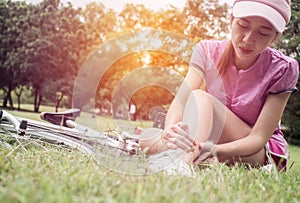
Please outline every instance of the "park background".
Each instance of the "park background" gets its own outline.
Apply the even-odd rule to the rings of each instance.
[[[194,43],[202,39],[228,39],[228,26],[231,1],[203,0],[173,0],[172,6],[150,7],[149,2],[153,5],[168,1],[149,0],[147,4],[141,0],[115,0],[89,1],[72,0],[69,4],[65,1],[49,0],[14,1],[0,0],[0,94],[1,106],[13,114],[30,119],[39,119],[39,111],[58,111],[72,107],[74,81],[87,60],[96,50],[120,39],[126,39],[127,34],[134,33],[147,29],[170,31]],[[74,150],[55,145],[20,138],[2,134],[0,142],[0,202],[18,203],[23,202],[37,203],[44,202],[180,202],[260,202],[281,203],[291,202],[298,203],[300,198],[300,147],[290,144],[291,158],[286,173],[269,172],[253,168],[247,168],[238,165],[230,167],[220,164],[212,165],[202,168],[195,168],[196,172],[194,177],[175,176],[160,174],[134,176],[116,172],[104,166],[91,157]],[[158,81],[166,81],[169,86],[178,84],[169,79],[176,75],[180,79],[185,75],[189,63],[171,54],[144,51],[128,54],[113,63],[103,76],[97,85],[97,91],[92,105],[88,102],[84,104],[84,111],[99,109],[98,116],[104,124],[108,120],[115,120],[116,111],[111,111],[113,100],[112,94],[127,75],[146,66],[151,68],[145,70]],[[148,111],[153,106],[162,106],[166,109],[175,95],[158,85],[149,85],[141,88],[132,95],[139,111],[139,121],[148,118]],[[299,61],[299,42],[300,0],[292,0],[292,21],[276,47]],[[285,128],[288,141],[295,144],[299,138],[299,92],[293,94],[286,109],[282,123]],[[147,73],[142,73],[126,83],[126,89],[146,79]],[[183,2],[180,7],[174,6],[174,2]]]
[[[121,36],[147,29],[162,30],[178,34],[195,43],[203,39],[227,39],[229,31],[228,25],[232,1],[204,0],[197,0],[177,1],[177,4],[165,2],[164,4],[151,7],[156,2],[148,3],[128,1],[102,1],[72,1],[47,0],[15,1],[0,0],[0,97],[2,109],[21,110],[40,112],[40,106],[52,106],[54,111],[72,107],[74,84],[78,73],[90,55],[99,47]],[[158,81],[166,81],[167,85],[178,87],[188,68],[188,62],[177,56],[171,54],[154,51],[142,50],[138,52],[133,52],[116,60],[99,80],[96,94],[93,102],[81,104],[84,111],[94,111],[101,116],[118,118],[118,112],[126,110],[127,106],[113,108],[113,93],[123,79],[129,74],[146,66],[151,68],[147,69],[148,73],[143,75],[135,74],[135,78],[127,82],[125,89],[135,85],[140,81],[144,81],[150,74],[154,84],[158,84]],[[134,93],[131,99],[137,107],[137,119],[142,120],[147,120],[150,109],[155,106],[162,106],[167,110],[170,103],[174,97],[174,93],[157,85],[143,86]],[[274,47],[299,61],[300,57],[300,48],[299,23],[300,19],[299,0],[293,0],[292,5],[292,17],[287,29]],[[300,134],[300,106],[299,93],[295,92],[291,97],[282,120],[287,139],[290,143],[299,144]],[[178,76],[178,80],[172,80],[174,75]],[[33,105],[29,108],[23,108],[29,104]]]

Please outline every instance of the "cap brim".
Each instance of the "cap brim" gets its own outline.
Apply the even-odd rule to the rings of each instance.
[[[239,18],[247,17],[252,16],[257,16],[262,17],[269,21],[271,23],[275,30],[281,33],[284,31],[286,24],[285,20],[281,14],[274,9],[273,8],[261,3],[257,2],[238,2],[234,4],[233,9],[233,16]]]

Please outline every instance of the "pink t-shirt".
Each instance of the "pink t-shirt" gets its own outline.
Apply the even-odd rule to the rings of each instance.
[[[262,52],[258,59],[253,66],[246,70],[239,70],[234,66],[230,67],[221,78],[218,73],[216,66],[223,52],[227,45],[228,41],[210,41],[206,40],[197,44],[193,52],[190,63],[191,66],[197,69],[201,69],[205,74],[205,79],[207,91],[208,92],[216,97],[228,107],[233,112],[240,118],[250,126],[254,125],[265,102],[266,98],[269,94],[279,94],[285,92],[291,92],[296,91],[296,86],[298,79],[299,69],[297,61],[272,48],[268,48]],[[287,150],[287,145],[284,139],[281,140],[279,144],[281,149],[275,151],[282,156]],[[279,124],[273,136],[279,135],[282,136]]]

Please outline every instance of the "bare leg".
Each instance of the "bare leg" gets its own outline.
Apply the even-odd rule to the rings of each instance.
[[[214,97],[207,93],[201,90],[197,90],[192,92],[188,99],[184,110],[183,117],[183,122],[188,124],[189,128],[189,133],[194,139],[198,143],[204,142],[208,140],[214,143],[218,143],[218,144],[230,142],[235,140],[240,139],[248,135],[251,131],[251,127],[244,122],[232,112],[224,105],[218,100]],[[263,164],[265,156],[265,149],[259,150],[259,152],[248,157],[219,157],[220,161],[229,162],[229,163],[236,162],[244,162],[252,164]],[[189,152],[186,157],[186,161],[190,162],[196,158],[199,154],[199,151]]]
[[[183,117],[182,121],[183,123],[187,123],[189,127],[189,134],[195,141],[197,143],[205,142],[208,139],[212,132],[213,120],[214,116],[213,115],[214,110],[213,109],[212,99],[210,95],[200,90],[196,90],[198,91],[193,91],[190,95],[186,103],[185,108],[183,112]]]

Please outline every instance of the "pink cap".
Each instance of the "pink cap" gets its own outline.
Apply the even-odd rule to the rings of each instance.
[[[234,1],[233,10],[233,16],[236,17],[240,18],[252,16],[257,16],[262,17],[269,21],[273,26],[275,30],[281,33],[283,32],[290,19],[291,15],[291,11],[290,6],[287,2],[286,0],[236,0]]]

